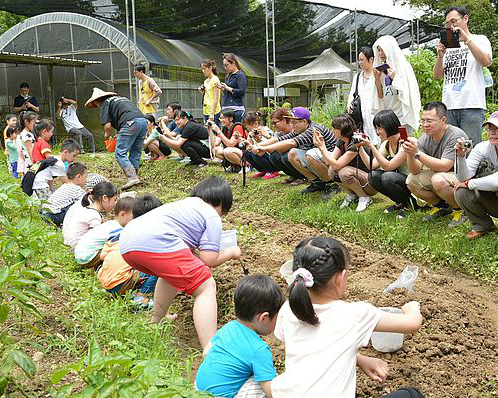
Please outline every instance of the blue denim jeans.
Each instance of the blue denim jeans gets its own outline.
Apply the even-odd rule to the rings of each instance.
[[[115,157],[120,166],[124,171],[126,168],[133,167],[138,172],[139,165],[142,149],[142,145],[147,132],[147,119],[143,118],[137,118],[125,123],[125,124],[119,131],[116,144]]]
[[[216,125],[220,128],[221,128],[220,119],[221,112],[220,112],[214,115],[214,121]],[[204,124],[205,123],[209,120],[209,115],[203,115]]]
[[[239,110],[238,111],[234,111],[235,115],[235,122],[243,123],[245,115],[245,111]]]
[[[158,279],[156,276],[151,276],[142,272],[139,272],[139,278],[142,279],[146,278],[144,282],[142,284],[138,289],[134,289],[132,290],[137,290],[142,293],[153,293]],[[126,282],[126,281],[110,289],[106,290],[110,293],[116,294],[120,292],[121,288]]]
[[[482,141],[482,124],[485,120],[485,109],[469,108],[467,109],[455,109],[447,111],[446,119],[446,123],[458,127],[462,129],[473,142],[474,146],[478,143]]]

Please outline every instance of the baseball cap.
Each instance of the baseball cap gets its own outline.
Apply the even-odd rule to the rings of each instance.
[[[286,118],[293,119],[303,119],[309,121],[310,121],[311,117],[311,114],[309,110],[303,107],[296,107],[292,109],[292,116],[286,116]]]
[[[484,127],[488,124],[491,124],[497,127],[498,127],[498,111],[492,113],[487,121],[482,124],[482,127]]]

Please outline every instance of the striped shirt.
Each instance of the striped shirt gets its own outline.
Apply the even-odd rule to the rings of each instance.
[[[62,209],[73,204],[81,198],[86,192],[79,186],[75,184],[71,183],[64,183],[52,194],[48,200],[48,204],[47,208],[54,214],[60,213]]]
[[[278,137],[278,142],[290,139],[294,140],[296,144],[298,149],[308,150],[314,148],[313,139],[313,130],[315,129],[319,131],[324,138],[326,147],[328,151],[332,152],[336,145],[337,141],[332,132],[332,131],[327,128],[321,124],[315,123],[312,122],[306,130],[299,134],[292,132],[283,136]]]

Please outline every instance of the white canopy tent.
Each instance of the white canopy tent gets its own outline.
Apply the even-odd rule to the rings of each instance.
[[[345,61],[330,48],[325,50],[315,59],[311,62],[297,69],[281,74],[276,77],[276,85],[279,87],[292,83],[304,85],[311,89],[314,82],[324,84],[350,84],[352,80],[352,76],[354,71],[354,67]]]

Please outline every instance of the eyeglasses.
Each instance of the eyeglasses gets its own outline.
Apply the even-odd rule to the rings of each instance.
[[[421,124],[432,124],[438,121],[440,119],[423,119],[425,118],[421,119]]]
[[[446,25],[444,26],[448,26],[447,27],[455,25],[459,20],[463,19],[463,17],[459,17],[461,18],[456,18],[452,19],[444,24]]]
[[[290,119],[290,123],[293,124],[298,124],[298,123],[303,121],[306,119]]]
[[[274,119],[275,120],[271,120],[271,122],[273,125],[277,125],[276,124],[281,122],[284,120],[280,120]]]

